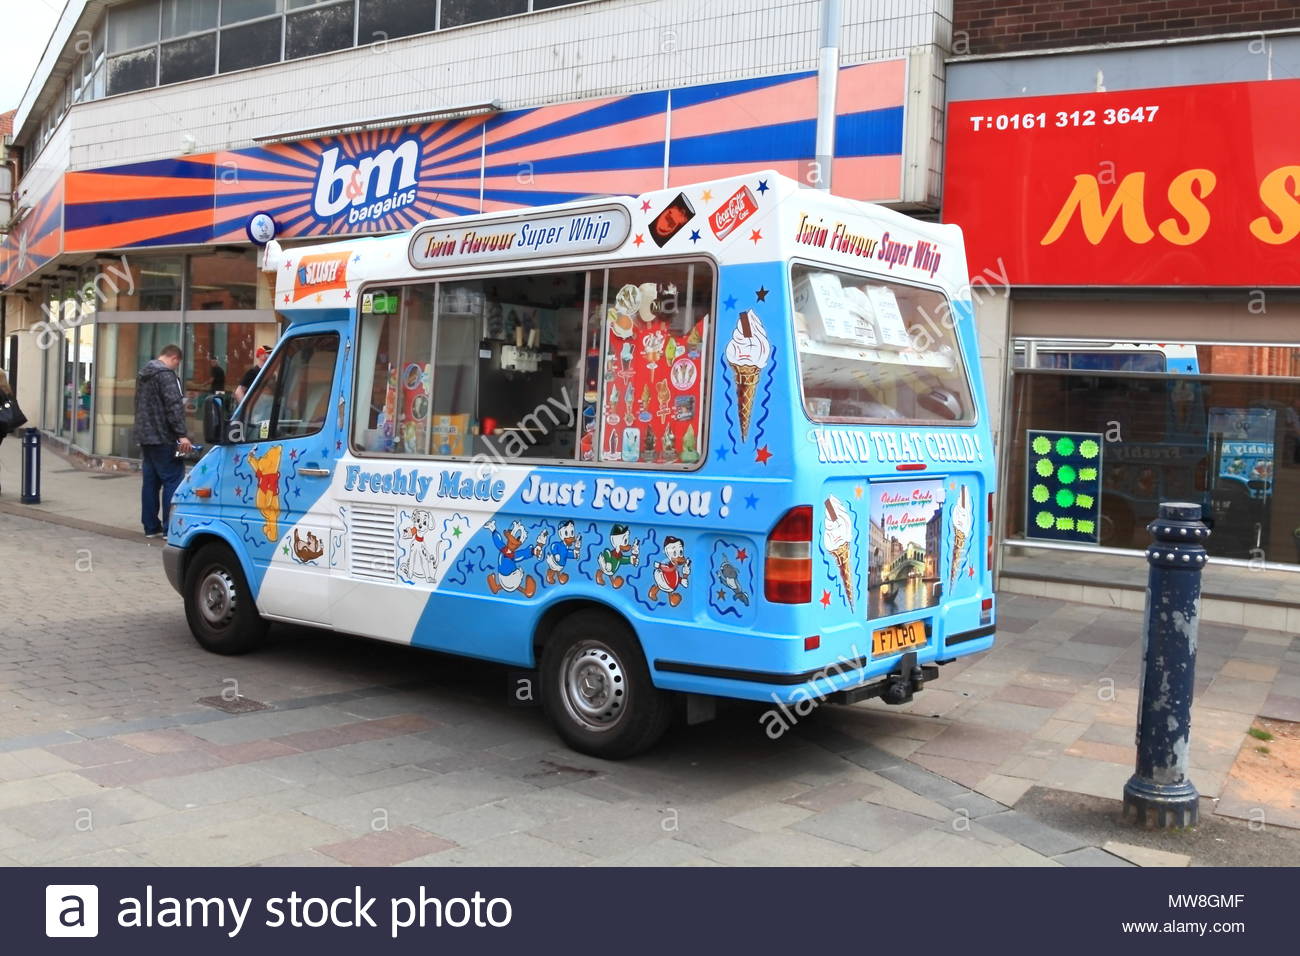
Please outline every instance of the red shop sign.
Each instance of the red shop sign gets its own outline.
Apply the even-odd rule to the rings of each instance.
[[[1026,285],[1191,286],[1300,286],[1300,124],[1293,122],[1300,97],[1300,79],[1114,92],[956,102],[949,106],[943,220],[963,227],[972,275],[1005,275],[1009,283]]]

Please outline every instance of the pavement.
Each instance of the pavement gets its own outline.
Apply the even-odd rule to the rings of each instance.
[[[1120,796],[1133,766],[1141,614],[1130,610],[1012,594],[999,601],[999,642],[991,652],[951,664],[908,706],[822,707],[775,740],[767,738],[760,705],[734,704],[710,724],[675,728],[654,751],[633,760],[608,763],[565,750],[537,709],[512,707],[503,668],[277,624],[265,650],[229,659],[204,653],[188,634],[180,601],[162,576],[159,543],[144,539],[135,525],[139,476],[103,478],[46,451],[42,506],[16,503],[17,443],[5,441],[0,453],[0,865],[934,865],[1151,866],[1300,864],[1300,793],[1241,791],[1232,772],[1260,714],[1286,720],[1300,701],[1300,637],[1284,631],[1201,624],[1190,772],[1203,798],[1201,827],[1174,834],[1139,830],[1120,821]]]

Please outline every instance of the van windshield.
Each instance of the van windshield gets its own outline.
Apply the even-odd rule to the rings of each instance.
[[[922,423],[972,424],[976,411],[952,319],[951,307],[945,296],[937,291],[798,263],[792,267],[794,316],[803,400],[808,416],[814,421],[860,423],[902,421]]]

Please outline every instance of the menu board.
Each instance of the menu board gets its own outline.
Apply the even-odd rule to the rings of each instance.
[[[692,464],[700,459],[699,439],[701,418],[702,344],[708,316],[682,332],[678,314],[669,311],[667,303],[676,299],[677,289],[670,284],[648,282],[621,286],[604,317],[602,358],[589,351],[582,458],[592,460],[669,464]]]

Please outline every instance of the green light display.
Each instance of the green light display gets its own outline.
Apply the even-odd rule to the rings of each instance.
[[[1098,543],[1100,530],[1100,480],[1102,457],[1101,435],[1089,433],[1069,433],[1029,430],[1026,435],[1027,463],[1026,537],[1063,541]]]

